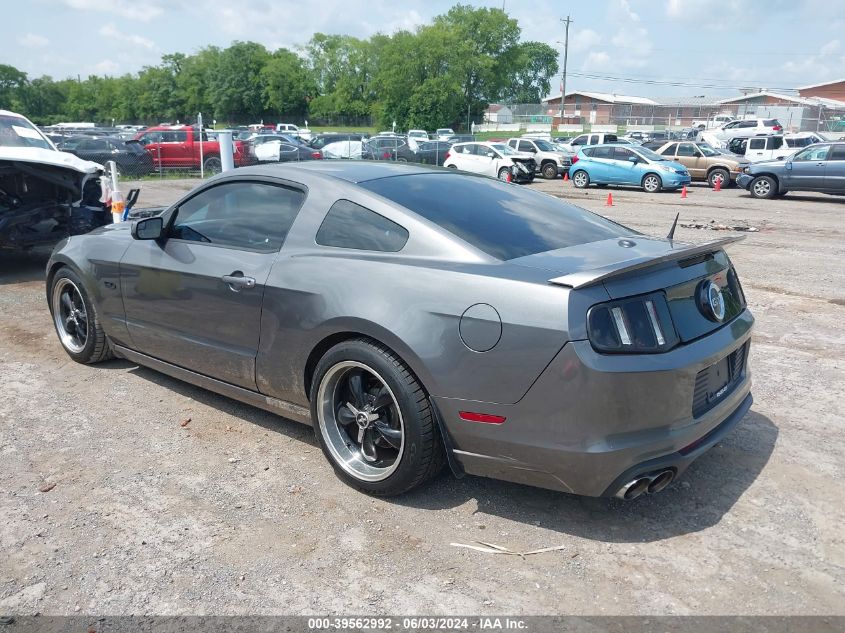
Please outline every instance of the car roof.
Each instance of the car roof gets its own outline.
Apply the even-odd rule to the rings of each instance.
[[[455,174],[454,170],[431,166],[419,165],[399,162],[377,161],[336,160],[338,161],[309,161],[292,164],[272,164],[238,168],[224,173],[220,177],[240,178],[246,176],[259,176],[296,179],[310,179],[314,176],[318,179],[331,178],[357,184],[382,178],[437,172]]]

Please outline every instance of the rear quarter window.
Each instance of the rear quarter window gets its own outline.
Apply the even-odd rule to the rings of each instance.
[[[407,242],[409,234],[405,228],[387,218],[349,200],[339,200],[332,205],[316,234],[316,243],[321,245],[341,248],[385,252],[399,252]]]

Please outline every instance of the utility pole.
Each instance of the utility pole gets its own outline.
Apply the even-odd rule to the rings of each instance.
[[[559,116],[560,116],[560,124],[563,124],[564,112],[564,105],[566,90],[566,79],[568,55],[568,39],[569,27],[572,20],[568,14],[565,20],[561,19],[565,24],[564,62],[563,67],[561,91],[561,100]]]

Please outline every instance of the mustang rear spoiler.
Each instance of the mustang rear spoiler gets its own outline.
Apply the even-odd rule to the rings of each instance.
[[[717,251],[728,245],[744,240],[746,236],[734,236],[711,241],[696,245],[691,245],[676,249],[655,257],[641,257],[590,270],[581,271],[550,279],[549,283],[577,289],[590,286],[645,268],[669,261],[686,259],[698,255]]]

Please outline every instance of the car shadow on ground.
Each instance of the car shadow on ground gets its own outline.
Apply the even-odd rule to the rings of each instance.
[[[680,479],[659,494],[641,497],[633,501],[590,498],[484,478],[468,476],[458,480],[447,471],[430,483],[399,497],[388,499],[388,503],[426,510],[439,510],[455,508],[471,502],[476,503],[475,520],[480,524],[490,515],[587,539],[605,542],[652,542],[699,531],[716,525],[758,478],[773,452],[779,431],[770,419],[752,409],[731,434],[693,463]],[[117,369],[130,369],[130,373],[205,405],[222,411],[265,429],[313,446],[317,445],[312,428],[124,360],[115,360],[105,365]],[[350,496],[362,494],[352,489],[347,489]],[[313,459],[323,459],[322,454],[314,454]],[[345,486],[338,480],[336,485]]]
[[[23,252],[0,251],[0,286],[43,280],[45,276],[46,264],[50,255],[50,250],[39,250]]]
[[[778,436],[778,429],[770,419],[752,410],[725,439],[695,461],[679,479],[659,494],[644,496],[632,501],[584,497],[470,476],[459,481],[449,478],[441,478],[428,488],[412,492],[398,499],[397,503],[422,508],[457,507],[475,499],[477,522],[483,523],[483,515],[492,515],[587,539],[608,542],[651,542],[700,531],[718,524],[722,518],[757,479],[771,456]]]

